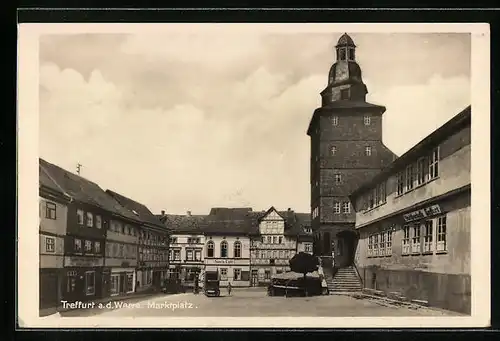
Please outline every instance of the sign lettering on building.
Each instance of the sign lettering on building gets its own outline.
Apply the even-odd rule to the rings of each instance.
[[[64,263],[66,267],[72,267],[70,266],[79,267],[94,267],[103,266],[103,258],[77,257],[66,257]]]
[[[216,259],[215,258],[214,263],[219,264],[234,264],[234,260],[232,259]]]
[[[403,220],[404,218],[405,222],[409,222],[419,220],[439,214],[442,212],[439,205],[431,205],[433,206],[426,207],[426,208],[411,212],[403,215]]]

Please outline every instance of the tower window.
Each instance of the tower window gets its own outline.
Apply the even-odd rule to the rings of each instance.
[[[369,125],[371,124],[371,117],[369,116],[364,116],[364,125],[368,126]]]
[[[335,174],[335,182],[336,184],[340,184],[342,182],[342,178],[341,174]]]
[[[336,146],[332,146],[331,149],[331,154],[334,155],[336,154],[337,150]]]
[[[349,48],[348,53],[348,60],[350,60],[354,61],[355,59],[355,49],[353,48]]]
[[[372,151],[371,146],[366,146],[365,149],[365,155],[367,156],[371,156]]]
[[[347,100],[349,97],[349,89],[342,89],[340,92],[341,101],[342,100]]]
[[[339,60],[346,60],[346,49],[344,48],[342,48],[338,50],[339,54]]]
[[[338,124],[338,116],[333,116],[332,119],[332,125],[337,126]]]

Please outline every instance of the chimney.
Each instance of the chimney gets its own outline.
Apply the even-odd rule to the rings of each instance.
[[[187,216],[191,216],[191,211],[187,211]]]
[[[164,216],[165,214],[165,210],[161,210],[161,215]]]
[[[291,208],[288,208],[288,212],[291,212]]]

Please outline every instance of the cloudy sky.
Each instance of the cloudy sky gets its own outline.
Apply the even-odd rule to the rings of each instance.
[[[105,34],[45,35],[40,38],[40,157],[74,172],[78,161],[83,165],[81,175],[97,183],[104,189],[111,189],[145,204],[156,214],[163,209],[170,213],[182,214],[187,210],[201,214],[216,206],[250,206],[257,210],[266,209],[272,205],[280,209],[290,208],[309,213],[310,196],[309,181],[309,141],[306,130],[314,109],[320,105],[320,93],[326,85],[328,71],[335,58],[333,47],[343,32],[319,33],[267,33],[262,30],[240,32],[198,29],[171,32],[167,29],[153,34]],[[387,107],[383,127],[383,142],[399,156],[470,103],[470,34],[352,34],[357,48],[357,57],[369,92],[367,101]]]

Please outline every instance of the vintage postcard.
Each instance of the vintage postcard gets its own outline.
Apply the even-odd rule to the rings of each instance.
[[[103,328],[109,327],[142,328],[321,328],[488,327],[490,312],[490,188],[489,25],[477,24],[206,24],[19,24],[18,117],[18,319],[20,327]]]

